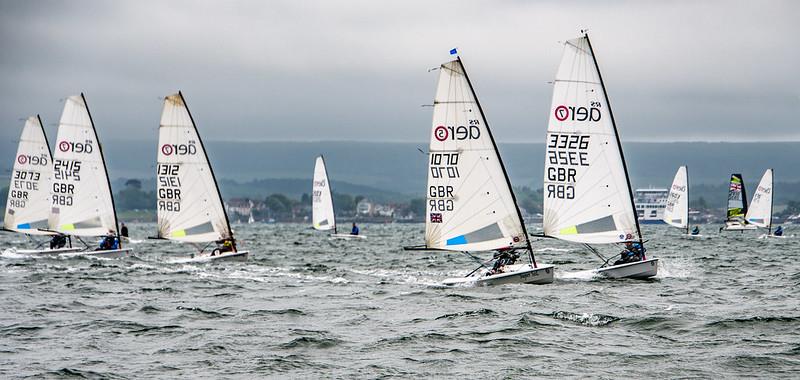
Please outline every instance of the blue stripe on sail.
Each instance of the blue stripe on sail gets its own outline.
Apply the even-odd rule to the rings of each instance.
[[[454,245],[467,244],[467,241],[464,235],[462,235],[447,240],[445,245]]]
[[[31,229],[31,225],[28,223],[24,223],[26,224],[21,224],[17,225],[17,229]]]

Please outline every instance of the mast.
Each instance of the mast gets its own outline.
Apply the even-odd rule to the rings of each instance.
[[[39,114],[36,115],[46,144],[48,150],[49,158],[52,165],[52,154],[46,132],[43,125],[41,118]]]
[[[324,155],[320,154],[320,157],[322,161],[325,174],[325,178],[327,182],[328,186],[328,190],[330,195],[333,212],[332,216],[334,219],[334,234],[337,234],[337,226],[335,218],[335,206],[333,197],[332,192],[332,185],[329,178],[327,170],[327,166],[324,159]]]
[[[774,170],[771,168],[769,169],[771,177],[770,190],[773,194],[770,194],[770,200],[771,200],[769,217],[768,230],[768,235],[771,235],[772,219],[773,210],[774,204]]]
[[[689,232],[689,206],[690,202],[689,193],[689,180],[688,169],[688,165],[685,165],[686,179],[686,196],[687,200],[686,221],[687,226],[686,227],[686,233],[688,236]]]
[[[122,246],[122,240],[119,236],[119,225],[117,217],[116,208],[113,193],[110,182],[107,166],[104,155],[102,147],[102,143],[100,141],[96,131],[95,125],[83,92],[81,92],[81,97],[85,107],[90,120],[95,139],[97,143],[100,154],[101,160],[103,164],[106,178],[106,182],[108,187],[109,193],[111,199],[113,215],[114,215],[114,225],[116,234],[118,238],[118,246],[121,250]],[[48,147],[49,150],[49,144]]]
[[[526,243],[529,258],[534,268],[538,267],[534,256],[530,241],[528,237],[528,233],[517,202],[515,194],[511,186],[510,180],[504,165],[495,141],[491,132],[488,121],[479,101],[460,56],[457,56],[457,61],[461,67],[472,94],[474,98],[479,111],[483,117],[488,135],[489,139],[492,143],[494,150],[505,179],[512,198],[517,215],[521,224]]]
[[[228,231],[229,237],[233,242],[234,250],[236,250],[235,242],[227,213],[225,209],[224,204],[215,175],[206,150],[201,137],[198,131],[192,115],[186,103],[181,91],[177,92],[189,116],[198,139],[199,143],[203,149],[206,161],[209,167],[210,172],[215,185],[216,191],[221,205],[223,210],[223,214],[225,217],[226,224]]]
[[[589,38],[588,33],[584,33],[592,58],[600,80],[600,83],[608,108],[609,115],[611,119],[612,125],[617,142],[617,144],[625,173],[629,196],[633,213],[634,221],[635,221],[638,238],[639,243],[643,245],[643,241],[635,203],[627,166],[618,132],[609,99],[595,55]]]

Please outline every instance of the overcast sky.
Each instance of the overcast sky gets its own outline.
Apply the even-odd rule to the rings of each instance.
[[[543,142],[550,105],[551,85],[563,49],[559,42],[579,35],[579,29],[588,27],[623,140],[632,141],[698,140],[713,141],[800,140],[800,42],[799,1],[409,1],[0,1],[0,127],[0,138],[17,139],[25,116],[40,113],[52,137],[66,96],[84,91],[101,139],[155,139],[162,97],[181,89],[205,140],[360,140],[427,141],[432,109],[419,107],[432,101],[437,73],[426,70],[450,59],[448,49],[458,47],[496,137],[503,142]]]

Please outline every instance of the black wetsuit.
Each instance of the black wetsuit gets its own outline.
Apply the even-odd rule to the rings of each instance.
[[[50,242],[50,249],[56,249],[63,248],[66,244],[67,243],[67,239],[65,235],[54,235]]]

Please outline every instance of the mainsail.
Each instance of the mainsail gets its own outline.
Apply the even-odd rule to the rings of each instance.
[[[585,243],[612,243],[641,240],[641,236],[622,150],[608,98],[588,36],[566,41],[564,52],[554,84],[552,104],[547,133],[544,179],[544,211],[543,226],[545,235],[563,240]]]
[[[157,165],[157,198],[158,238],[187,242],[206,242],[233,238],[228,218],[225,212],[215,177],[202,142],[181,92],[165,97],[160,123]]]
[[[744,218],[747,213],[747,203],[745,187],[741,174],[732,174],[730,179],[728,199],[727,216],[727,221],[738,221],[743,223],[745,222]]]
[[[767,169],[762,178],[753,196],[752,201],[748,210],[745,218],[748,223],[761,227],[767,227],[771,229],[771,225],[773,202],[773,169]]]
[[[331,191],[324,158],[320,155],[316,159],[312,190],[312,213],[313,227],[318,230],[329,230],[333,229],[335,234],[336,227],[333,203]]]
[[[663,217],[662,217],[665,222],[673,226],[681,228],[688,228],[688,213],[689,209],[688,190],[688,175],[686,166],[681,166],[676,173],[668,197]]]
[[[27,119],[22,131],[10,181],[4,219],[4,229],[32,235],[39,235],[52,234],[52,232],[42,231],[38,229],[48,229],[48,218],[51,206],[50,189],[50,178],[52,174],[53,161],[41,120],[38,116],[32,116]]]
[[[66,98],[58,130],[53,166],[53,175],[51,193],[52,207],[49,219],[50,229],[69,235],[82,236],[100,236],[111,232],[117,235],[117,221],[112,194],[101,146],[83,94]]]
[[[491,133],[460,58],[441,65],[435,97],[430,144],[426,213],[426,230],[425,239],[427,248],[460,251],[483,251],[509,247],[530,247],[527,235],[503,166]]]

